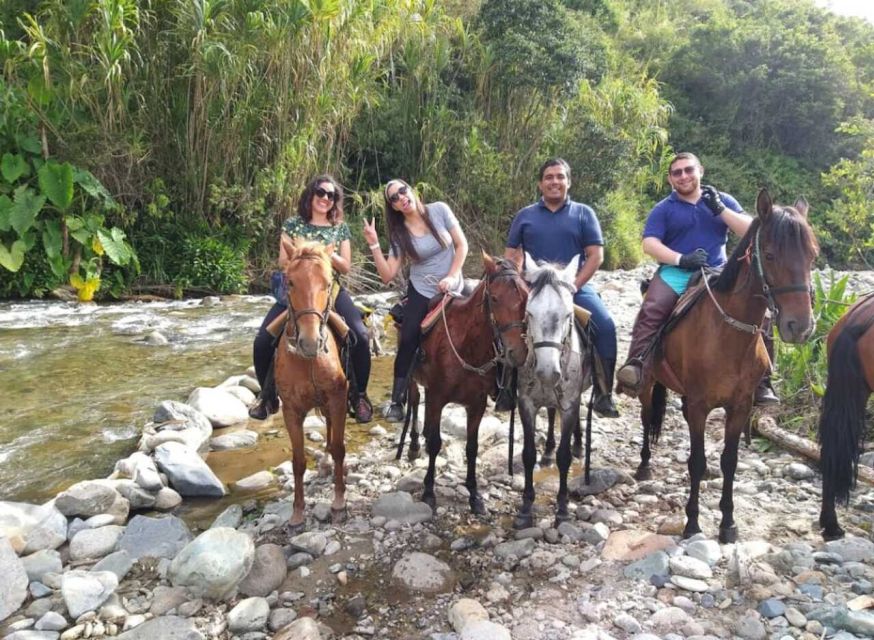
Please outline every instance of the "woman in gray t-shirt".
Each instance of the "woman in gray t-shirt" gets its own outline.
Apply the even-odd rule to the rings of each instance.
[[[438,202],[425,205],[418,199],[411,186],[402,180],[396,179],[388,182],[384,190],[385,208],[390,250],[388,257],[383,255],[373,220],[364,222],[364,233],[381,278],[386,285],[395,277],[404,259],[410,262],[410,275],[397,353],[394,365],[394,381],[390,408],[386,416],[387,421],[403,421],[405,396],[414,355],[419,345],[421,322],[427,313],[430,298],[440,293],[459,291],[462,286],[462,267],[468,252],[467,240],[455,216],[446,203]]]

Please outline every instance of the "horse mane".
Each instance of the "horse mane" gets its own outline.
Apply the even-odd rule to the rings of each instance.
[[[534,280],[529,282],[531,288],[530,297],[535,297],[547,286],[551,286],[555,288],[559,288],[561,281],[559,267],[553,264],[540,265],[550,267],[539,271],[534,275]]]
[[[302,242],[298,241],[295,245],[296,253],[288,263],[287,270],[296,262],[300,260],[313,260],[318,262],[324,273],[324,277],[330,281],[332,278],[332,269],[330,257],[326,251],[324,245],[316,241],[310,241]]]
[[[807,257],[817,256],[819,250],[819,246],[807,219],[792,207],[774,205],[767,224],[762,225],[761,218],[755,217],[747,232],[738,244],[727,261],[721,272],[711,286],[714,291],[725,292],[732,291],[745,259],[751,253],[751,246],[759,229],[763,231],[763,240],[777,252],[782,255],[792,252]]]

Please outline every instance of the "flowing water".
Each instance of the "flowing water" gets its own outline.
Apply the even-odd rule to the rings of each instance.
[[[251,341],[272,299],[261,296],[229,296],[213,307],[196,300],[92,305],[48,301],[0,302],[0,500],[43,502],[77,481],[105,477],[112,472],[115,461],[135,450],[143,424],[151,420],[156,405],[163,400],[184,401],[196,386],[215,386],[231,375],[242,373],[251,365]],[[256,449],[208,454],[208,462],[226,483],[289,459],[289,445],[280,416],[263,423],[250,422],[247,426],[262,434]],[[156,330],[169,340],[165,345],[147,344],[145,337]],[[374,373],[388,370],[391,357],[374,361]],[[367,432],[361,425],[349,426],[350,436]],[[377,401],[384,393],[372,385],[370,395]],[[210,514],[218,505],[209,505]]]

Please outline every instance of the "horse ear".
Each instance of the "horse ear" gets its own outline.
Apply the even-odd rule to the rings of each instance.
[[[579,269],[580,258],[579,254],[573,257],[564,269],[562,273],[562,278],[571,282],[574,282],[576,276]]]
[[[483,264],[486,271],[490,273],[493,273],[495,269],[495,263],[494,258],[490,255],[483,249],[481,249]]]
[[[535,261],[527,251],[524,254],[524,273],[531,275],[535,274],[541,270],[541,268]]]
[[[761,188],[758,194],[756,202],[756,207],[758,215],[763,220],[772,213],[773,202],[766,188]]]
[[[809,209],[809,204],[807,200],[801,195],[796,201],[793,206],[803,217],[807,218]]]
[[[284,251],[286,255],[289,259],[295,255],[296,251],[296,245],[295,240],[290,239],[283,235],[281,238],[281,244]]]

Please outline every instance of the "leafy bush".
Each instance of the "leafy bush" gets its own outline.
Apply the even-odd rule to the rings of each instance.
[[[848,276],[836,280],[832,271],[826,288],[819,273],[815,273],[813,280],[815,297],[813,309],[816,327],[810,339],[804,344],[789,344],[776,340],[776,379],[783,401],[784,415],[794,417],[791,421],[800,429],[814,429],[827,378],[827,360],[826,341],[828,334],[836,323],[856,299],[855,295],[846,291]]]
[[[235,246],[214,237],[187,236],[182,243],[182,252],[179,263],[180,268],[173,281],[181,288],[194,288],[207,289],[220,293],[244,293],[247,287],[248,279],[246,272],[246,246]]]

